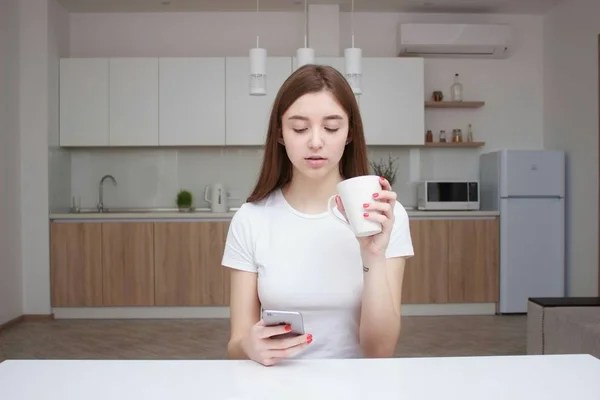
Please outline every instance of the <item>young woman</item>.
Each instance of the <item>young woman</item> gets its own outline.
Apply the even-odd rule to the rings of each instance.
[[[369,174],[362,123],[355,97],[345,78],[332,67],[308,65],[298,69],[284,82],[275,99],[267,133],[264,158],[258,181],[251,195],[233,217],[228,234],[222,264],[231,269],[230,288],[231,333],[228,348],[228,358],[248,358],[264,365],[272,365],[285,358],[326,358],[391,357],[394,353],[400,330],[401,289],[406,258],[414,255],[407,214],[386,180],[381,178],[383,190],[373,194],[373,201],[364,205],[364,218],[383,223],[383,233],[357,240],[349,228],[335,220],[327,211],[327,199],[336,193],[336,184],[345,179]],[[306,335],[283,339],[277,336],[286,333],[285,326],[266,326],[261,319],[261,308],[302,312]],[[337,209],[345,216],[343,205],[337,196]],[[371,214],[371,209],[383,212]]]

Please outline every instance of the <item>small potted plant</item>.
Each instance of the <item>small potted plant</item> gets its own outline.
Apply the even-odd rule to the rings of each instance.
[[[373,170],[374,174],[379,175],[377,176],[382,176],[387,179],[391,186],[395,182],[397,171],[397,167],[395,167],[395,163],[398,158],[392,159],[390,154],[387,162],[385,162],[381,158],[379,162],[370,162],[370,165]]]
[[[192,208],[193,200],[193,196],[191,192],[183,189],[178,192],[176,201],[180,212],[190,211]]]

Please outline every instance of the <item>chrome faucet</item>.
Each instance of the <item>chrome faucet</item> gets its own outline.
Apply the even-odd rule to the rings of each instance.
[[[99,194],[97,208],[100,213],[104,212],[103,194],[103,184],[106,179],[108,179],[112,180],[114,186],[118,185],[115,179],[112,175],[106,175],[101,178],[99,185]]]

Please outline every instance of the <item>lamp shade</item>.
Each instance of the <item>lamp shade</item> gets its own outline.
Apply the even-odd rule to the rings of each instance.
[[[249,53],[250,65],[250,95],[266,95],[267,87],[267,73],[266,69],[267,59],[267,53],[266,49],[260,48],[252,48]]]
[[[298,48],[297,51],[297,67],[299,68],[305,65],[312,64],[314,64],[315,58],[315,53],[314,49],[305,47],[303,48]]]
[[[354,94],[358,95],[362,93],[361,85],[362,71],[362,50],[359,48],[353,48],[346,48],[344,52],[345,60],[345,76],[348,82],[352,88]]]

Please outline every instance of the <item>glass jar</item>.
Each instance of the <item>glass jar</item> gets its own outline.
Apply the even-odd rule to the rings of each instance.
[[[439,138],[439,142],[444,143],[442,142],[446,142],[446,134],[445,130],[441,130],[440,133]]]

